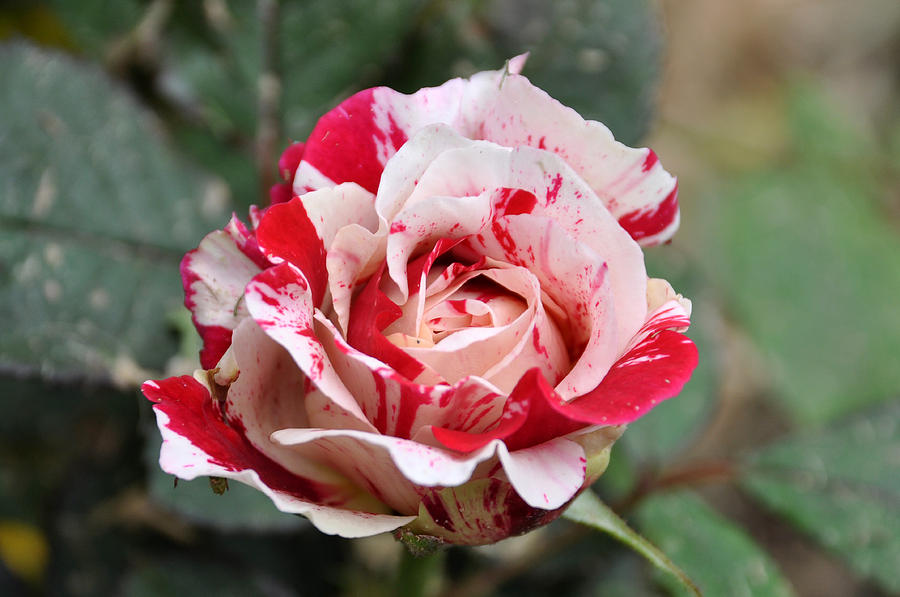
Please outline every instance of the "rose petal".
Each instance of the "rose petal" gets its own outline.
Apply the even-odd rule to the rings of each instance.
[[[375,196],[354,183],[346,183],[334,187],[306,193],[300,197],[306,215],[314,227],[318,237],[326,248],[331,247],[337,233],[342,227],[355,225],[360,226],[374,233],[380,223],[374,207]]]
[[[519,241],[497,225],[501,217],[530,214],[554,221],[574,240],[592,249],[607,264],[618,341],[623,342],[637,331],[646,318],[646,276],[641,249],[618,224],[592,190],[559,156],[525,147],[512,150],[491,144],[473,142],[462,148],[453,146],[439,154],[421,175],[415,189],[393,221],[388,242],[388,260],[391,277],[403,289],[402,266],[415,249],[440,237],[459,238],[467,234],[477,234],[490,221],[494,235],[504,235],[503,244],[515,244]],[[540,256],[536,245],[530,254],[523,255],[513,264],[526,266]],[[484,204],[489,195],[493,211],[486,215]],[[477,246],[469,257],[478,258],[480,250]],[[501,254],[494,257],[501,260],[506,258]]]
[[[334,369],[321,343],[316,337],[313,327],[313,312],[312,297],[302,273],[289,262],[270,268],[257,276],[246,286],[246,304],[251,315],[265,332],[277,342],[286,348],[298,366],[317,387],[333,400],[336,405],[357,417],[360,423],[367,427],[368,423],[353,395],[349,393]]]
[[[431,386],[415,383],[396,373],[380,361],[354,348],[341,337],[330,321],[319,315],[317,332],[338,374],[358,401],[367,418],[377,430],[384,434],[408,439],[415,437],[424,426],[435,425],[469,431],[479,432],[494,425],[503,412],[504,399],[499,389],[485,381],[475,377],[466,378],[453,385],[442,384]]]
[[[327,253],[326,264],[333,308],[341,331],[346,333],[349,322],[351,300],[359,284],[377,271],[383,262],[386,246],[386,234],[373,233],[359,225],[349,225],[338,230]]]
[[[306,145],[302,142],[293,142],[284,150],[278,161],[278,168],[279,174],[283,180],[288,182],[292,181],[302,159]]]
[[[405,95],[384,87],[364,90],[350,97],[320,119],[310,135],[294,181],[295,193],[320,188],[335,183],[354,182],[375,194],[385,164],[406,141],[411,133],[431,123],[452,123],[458,114],[459,102],[465,82],[459,79],[454,79],[436,88],[425,88],[412,95]]]
[[[203,368],[213,368],[231,343],[232,331],[248,313],[242,301],[245,286],[253,276],[260,272],[260,267],[237,246],[233,238],[226,231],[215,231],[206,236],[196,249],[186,254],[180,266],[185,293],[185,304],[192,314],[193,321],[204,342],[200,357]]]
[[[325,247],[314,224],[309,217],[302,199],[298,197],[286,203],[271,206],[266,212],[258,227],[257,238],[260,246],[271,259],[278,259],[290,262],[297,267],[310,287],[313,304],[317,307],[321,305],[328,285]]]
[[[522,534],[550,522],[559,516],[563,509],[547,510],[528,506],[507,481],[492,478],[471,481],[461,487],[431,489],[423,495],[417,520],[410,526],[415,532],[450,539],[453,543],[478,545],[492,543],[516,535]]]
[[[570,352],[580,357],[559,385],[559,391],[569,399],[595,388],[628,340],[617,338],[617,313],[611,304],[614,293],[610,288],[607,276],[607,266],[592,249],[574,240],[553,220],[529,215],[512,215],[494,219],[489,230],[466,242],[473,252],[530,269],[539,282],[541,290],[553,298],[565,312],[568,328],[561,333],[568,339]]]
[[[692,309],[692,304],[690,300],[677,293],[667,281],[662,279],[650,278],[647,283],[648,311],[652,313],[666,303],[673,300],[679,303],[682,311],[682,315],[686,320],[682,327],[676,327],[670,328],[681,332],[686,331],[689,324],[689,319]],[[653,318],[651,315],[648,320]]]
[[[510,398],[529,403],[527,419],[518,430],[505,441],[511,449],[534,445],[590,425],[622,425],[638,419],[660,402],[678,394],[688,380],[697,363],[697,351],[690,339],[680,333],[665,329],[644,338],[615,363],[602,382],[595,390],[568,402],[562,399],[536,370],[529,371],[515,388]]]
[[[438,155],[449,149],[468,147],[472,142],[444,124],[436,123],[425,127],[418,131],[400,148],[395,157],[386,164],[381,178],[376,201],[376,208],[379,215],[387,221],[393,221],[418,183],[424,172]]]
[[[588,183],[626,230],[643,245],[657,244],[670,238],[678,227],[678,211],[675,179],[662,168],[655,154],[650,149],[634,149],[617,142],[607,127],[597,121],[586,121],[576,112],[560,103],[519,75],[508,75],[498,87],[482,83],[480,79],[493,80],[493,73],[480,73],[472,78],[462,102],[461,126],[464,134],[510,147],[529,146],[553,152],[559,155]]]
[[[401,212],[391,224],[391,231],[387,239],[386,261],[391,279],[397,284],[400,294],[399,302],[405,302],[409,296],[409,276],[407,269],[409,259],[419,247],[435,246],[440,239],[456,240],[477,233],[485,227],[490,220],[490,193],[475,196],[449,197],[439,196],[431,197],[429,201],[412,204]]]
[[[584,483],[587,460],[583,449],[579,444],[564,438],[558,438],[542,444],[512,452],[502,443],[498,443],[497,452],[501,463],[506,474],[516,491],[529,506],[549,510],[559,508],[575,496]]]
[[[344,429],[315,429],[296,428],[280,430],[272,434],[273,441],[293,447],[302,453],[320,455],[326,458],[330,455],[332,465],[357,483],[372,490],[377,497],[399,511],[417,511],[419,497],[414,486],[458,486],[468,481],[478,464],[493,457],[497,444],[489,445],[478,451],[465,455],[456,454],[406,439]]]
[[[241,428],[223,421],[207,389],[193,378],[184,376],[163,380],[146,382],[141,389],[147,398],[157,403],[154,407],[163,442],[160,457],[160,466],[166,472],[187,480],[202,476],[217,476],[236,480],[252,486],[266,494],[281,511],[305,515],[322,532],[349,537],[368,536],[392,530],[410,522],[414,517],[379,514],[385,507],[364,494],[352,493],[350,484],[328,482],[296,476],[258,451],[241,432]],[[347,510],[338,507],[351,504],[367,507],[371,512]]]
[[[485,378],[505,392],[511,391],[520,376],[529,368],[539,366],[544,374],[556,379],[568,369],[568,357],[560,335],[542,309],[540,286],[532,273],[526,268],[487,268],[480,275],[526,300],[526,308],[511,323],[494,327],[475,327],[459,331],[445,338],[431,348],[408,347],[405,351],[452,383],[469,375],[475,375]]]
[[[384,267],[370,278],[353,302],[351,308],[347,336],[349,344],[360,351],[384,362],[411,381],[416,379],[427,370],[425,365],[389,341],[383,334],[383,330],[402,315],[402,310],[379,289]]]

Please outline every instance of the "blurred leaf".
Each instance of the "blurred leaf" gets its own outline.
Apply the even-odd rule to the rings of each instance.
[[[265,494],[242,483],[232,481],[228,483],[228,490],[221,495],[216,495],[211,488],[208,477],[200,477],[192,481],[178,480],[176,487],[173,476],[165,473],[159,468],[158,457],[161,442],[157,432],[153,428],[151,440],[147,442],[146,453],[149,473],[148,490],[151,498],[160,505],[183,516],[190,521],[225,531],[251,530],[256,531],[285,531],[304,527],[304,519],[279,511]]]
[[[205,232],[223,223],[227,206],[164,146],[152,120],[96,68],[16,43],[0,48],[0,80],[5,81],[0,99],[0,315],[8,325],[0,339],[0,370],[21,374],[37,372],[63,382],[89,378],[111,379],[127,384],[139,381],[144,367],[160,368],[175,349],[174,338],[165,331],[165,316],[182,302],[177,265],[184,251],[196,245]]]
[[[801,90],[792,99],[793,151],[774,169],[744,179],[715,199],[709,198],[701,212],[708,235],[704,242],[715,281],[728,300],[735,317],[764,351],[788,412],[800,423],[821,424],[900,390],[900,367],[888,355],[900,354],[900,314],[896,297],[900,295],[900,237],[878,208],[878,196],[890,182],[875,174],[884,156],[874,147],[843,124],[839,116],[826,108],[821,98],[810,90]]]
[[[640,462],[658,464],[670,462],[690,443],[709,420],[717,389],[718,354],[715,345],[716,309],[707,289],[697,274],[697,267],[673,246],[665,246],[645,252],[648,276],[668,279],[677,292],[692,300],[693,306],[691,326],[687,334],[697,345],[700,356],[699,364],[688,383],[679,395],[658,405],[648,414],[628,426],[629,430],[620,440],[628,453]]]
[[[686,492],[655,496],[642,503],[637,515],[642,529],[675,561],[679,562],[695,581],[705,595],[713,596],[770,597],[789,597],[795,593],[766,553],[738,527],[714,511],[695,495]],[[659,577],[675,596],[688,594],[669,577]]]
[[[654,2],[647,0],[562,0],[551,2],[540,0],[469,0],[461,2],[436,2],[405,53],[408,58],[398,65],[389,82],[407,92],[423,86],[440,84],[446,76],[468,76],[479,70],[500,68],[506,59],[526,51],[531,52],[524,74],[563,103],[572,107],[584,116],[604,122],[623,143],[634,144],[647,132],[655,104],[656,87],[660,71],[661,33]]]
[[[63,24],[47,6],[26,0],[6,0],[0,10],[0,41],[17,36],[23,36],[45,46],[55,46],[63,48],[69,48],[73,47],[73,41],[66,30]]]
[[[744,482],[746,488],[769,507],[785,516],[824,545],[844,557],[858,573],[873,578],[889,591],[900,591],[900,402],[895,401],[856,418],[817,432],[795,436],[763,449],[751,459]]]
[[[161,81],[170,94],[199,112],[207,127],[177,127],[177,138],[182,147],[204,165],[227,180],[237,202],[246,205],[262,201],[257,195],[255,164],[252,155],[257,113],[257,93],[263,40],[254,2],[222,2],[203,4],[183,3],[176,6],[166,50]],[[279,29],[282,102],[286,135],[293,139],[305,139],[319,117],[344,97],[372,82],[397,50],[408,31],[412,28],[426,0],[400,0],[374,3],[364,0],[314,0],[301,2],[283,2],[280,7]]]
[[[142,10],[142,3],[136,0],[117,0],[113,3],[106,0],[80,0],[76,3],[69,0],[43,0],[64,26],[67,32],[85,52],[93,57],[102,57],[111,42],[134,27],[140,19]]]
[[[271,597],[275,595],[287,597],[296,593],[276,583],[273,579],[256,577],[241,569],[225,563],[216,564],[193,558],[187,561],[183,559],[160,562],[141,567],[129,574],[124,583],[124,587],[120,594],[124,597],[166,597],[180,595],[214,595],[218,597]]]
[[[668,578],[682,587],[686,594],[700,596],[701,594],[689,577],[680,569],[660,550],[628,526],[626,522],[622,519],[606,505],[590,490],[587,490],[575,499],[563,515],[568,520],[586,525],[607,533],[639,553],[660,570],[666,573]]]
[[[395,0],[391,2],[372,2],[368,0],[316,0],[285,3],[282,8],[281,43],[286,133],[294,139],[302,139],[308,135],[319,116],[345,96],[368,85],[380,75],[386,63],[398,56],[404,60],[410,56],[401,50],[401,44],[417,25],[424,8],[430,4],[427,0]]]

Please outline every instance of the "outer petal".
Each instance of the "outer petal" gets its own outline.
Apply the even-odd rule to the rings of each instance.
[[[396,529],[414,518],[340,509],[340,505],[350,498],[346,484],[340,485],[294,475],[258,451],[249,441],[238,426],[223,421],[207,389],[192,377],[184,377],[145,382],[142,389],[145,395],[157,404],[154,408],[163,440],[159,466],[165,471],[187,480],[206,475],[225,477],[251,485],[266,494],[281,511],[305,515],[323,532],[351,537],[372,535]]]
[[[181,264],[181,270],[185,293],[185,304],[191,312],[194,323],[204,342],[200,357],[203,368],[212,368],[230,346],[232,331],[247,314],[242,298],[245,287],[252,277],[261,271],[260,267],[243,252],[229,233],[225,231],[215,231],[205,237],[197,249],[186,254]]]
[[[548,510],[552,510],[562,506],[576,495],[584,483],[587,460],[583,448],[578,444],[565,438],[559,438],[525,449],[510,452],[504,444],[499,444],[497,451],[504,470],[515,490],[529,506]]]
[[[498,89],[502,80],[518,73],[524,64],[524,55],[511,59],[504,70],[484,72],[471,80],[453,79],[438,87],[422,89],[411,95],[405,95],[384,87],[364,90],[350,97],[320,119],[310,136],[294,180],[294,192],[298,194],[342,182],[355,182],[372,193],[376,191],[385,164],[415,132],[429,125],[439,123],[450,125],[467,136],[471,136],[460,121],[463,110],[461,103],[465,97],[480,95],[472,90],[473,86],[484,90]]]
[[[329,183],[354,182],[373,193],[377,190],[383,167],[415,130],[430,123],[442,122],[451,124],[459,112],[459,100],[465,83],[458,78],[436,88],[427,88],[408,96],[383,87],[364,90],[352,96],[321,118],[308,139],[303,158],[294,181],[294,190],[298,193],[325,186]]]
[[[633,149],[615,141],[609,129],[599,122],[585,120],[573,110],[563,105],[519,75],[508,75],[499,86],[481,84],[481,78],[492,80],[493,73],[480,73],[472,78],[462,102],[461,128],[464,134],[510,147],[529,146],[554,152],[559,155],[584,178],[628,232],[643,245],[657,244],[670,238],[677,228],[679,217],[675,179],[662,168],[655,154],[650,149]]]
[[[423,495],[418,518],[408,527],[415,532],[444,538],[457,544],[489,544],[516,535],[522,534],[546,524],[558,517],[564,508],[549,511],[526,504],[507,481],[492,478],[474,480],[460,487],[432,489]]]
[[[511,447],[530,446],[590,425],[622,425],[641,417],[661,401],[677,395],[688,380],[697,363],[697,350],[688,337],[668,329],[649,332],[616,362],[596,389],[574,400],[564,401],[534,369],[523,377],[513,394],[518,401],[528,401],[529,407],[527,419],[517,431],[506,440]]]
[[[468,481],[479,464],[492,458],[499,442],[490,444],[471,454],[461,455],[406,439],[350,430],[304,429],[282,429],[274,433],[271,439],[286,446],[292,446],[301,453],[333,455],[330,463],[344,474],[366,487],[381,500],[402,512],[416,512],[419,498],[415,486],[458,486]]]
[[[311,291],[313,303],[316,307],[321,305],[328,287],[325,246],[300,197],[285,203],[271,206],[266,212],[258,227],[257,238],[260,246],[270,259],[287,261],[299,268]]]

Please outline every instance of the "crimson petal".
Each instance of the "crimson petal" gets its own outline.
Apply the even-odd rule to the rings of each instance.
[[[326,251],[324,245],[308,215],[300,198],[295,198],[288,202],[271,206],[266,212],[258,227],[257,234],[258,243],[267,255],[281,258],[297,266],[305,277],[309,286],[315,306],[321,306],[328,284],[328,276],[326,266]]]

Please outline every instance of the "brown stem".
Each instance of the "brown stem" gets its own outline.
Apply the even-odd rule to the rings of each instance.
[[[279,64],[279,7],[278,0],[258,0],[257,8],[261,31],[261,50],[262,62],[257,83],[258,101],[258,124],[256,142],[256,157],[260,200],[262,205],[268,203],[268,191],[275,181],[276,164],[278,147],[281,137],[281,123],[280,112],[281,84]]]

